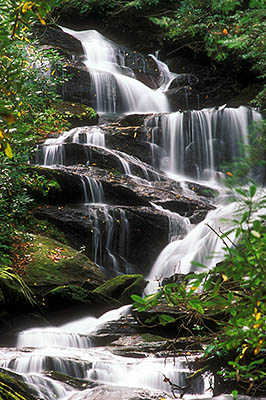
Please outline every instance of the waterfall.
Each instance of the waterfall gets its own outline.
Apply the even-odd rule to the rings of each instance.
[[[104,201],[104,193],[103,188],[101,182],[97,182],[97,180],[88,176],[84,175],[80,177],[82,183],[84,195],[84,202],[85,204],[94,203],[103,203]]]
[[[209,212],[204,220],[188,232],[188,234],[182,239],[171,241],[163,250],[158,257],[152,268],[148,277],[150,283],[146,289],[147,293],[152,292],[158,287],[158,282],[177,273],[180,274],[188,274],[189,272],[198,271],[202,272],[212,268],[215,264],[223,259],[225,253],[224,242],[220,239],[219,234],[228,230],[232,222],[230,222],[239,206],[237,203],[231,203],[227,205],[220,205],[214,210]],[[234,240],[234,231],[225,239],[229,248]],[[196,264],[203,265],[200,267]],[[193,262],[197,263],[193,266]]]
[[[103,268],[107,275],[111,275],[121,273],[132,273],[132,266],[127,261],[130,230],[129,223],[124,210],[119,208],[115,210],[111,209],[104,205],[94,206],[89,207],[89,218],[92,224],[91,227],[91,248],[93,249],[92,258],[95,263]]]
[[[93,30],[80,31],[78,32],[62,27],[64,31],[81,41],[84,50],[85,56],[83,61],[89,72],[91,79],[91,86],[90,90],[94,95],[96,99],[95,108],[98,113],[129,113],[140,112],[144,113],[149,112],[165,112],[169,111],[168,101],[166,95],[160,90],[153,90],[136,79],[135,75],[132,69],[126,67],[125,58],[128,55],[126,50],[107,39],[97,31]]]
[[[183,175],[197,179],[208,179],[214,176],[224,163],[231,162],[241,155],[241,150],[243,150],[243,146],[248,144],[248,127],[250,123],[261,120],[261,115],[257,112],[244,107],[236,109],[231,108],[213,109],[205,109],[197,111],[176,112],[168,114],[156,115],[151,117],[147,117],[146,121],[147,137],[152,149],[154,166],[158,167],[171,173]]]
[[[237,209],[237,203],[226,204],[218,198],[210,200],[216,208],[208,212],[203,208],[205,219],[196,225],[191,222],[184,210],[180,214],[161,207],[150,201],[149,196],[156,184],[162,184],[160,188],[163,192],[168,173],[173,179],[167,181],[175,198],[184,197],[189,208],[196,196],[190,185],[198,185],[198,180],[212,181],[219,173],[223,163],[231,161],[240,155],[242,145],[248,144],[248,127],[251,122],[262,120],[259,112],[243,107],[236,109],[224,107],[209,109],[170,112],[167,96],[168,91],[179,89],[178,81],[185,77],[171,73],[166,65],[152,56],[160,73],[158,90],[152,89],[138,80],[133,68],[127,65],[127,50],[93,30],[77,32],[63,27],[63,30],[81,41],[85,54],[83,60],[91,79],[90,88],[95,98],[96,110],[100,113],[154,113],[145,118],[146,144],[151,150],[153,167],[124,152],[105,147],[106,131],[100,126],[74,128],[56,138],[49,138],[38,149],[35,163],[51,168],[70,166],[81,172],[77,180],[83,191],[82,203],[74,206],[86,211],[86,215],[78,214],[88,222],[88,239],[93,261],[109,276],[135,273],[136,267],[128,262],[130,251],[129,245],[132,235],[126,208],[120,205],[112,206],[106,204],[104,185],[93,176],[93,168],[116,170],[119,176],[124,175],[118,185],[123,185],[123,179],[130,177],[129,183],[143,182],[144,190],[149,189],[146,204],[152,211],[154,218],[159,212],[168,218],[168,244],[158,256],[147,278],[151,282],[146,290],[149,294],[156,289],[156,282],[177,273],[186,274],[191,271],[208,270],[224,257],[224,244],[215,232],[226,232]],[[50,400],[55,398],[65,400],[101,399],[116,400],[132,390],[135,398],[172,398],[171,387],[163,378],[164,374],[177,385],[185,387],[188,376],[196,375],[187,393],[177,392],[179,398],[191,399],[212,397],[209,388],[209,377],[189,367],[190,362],[195,361],[195,357],[188,352],[183,356],[162,358],[161,354],[145,354],[144,358],[116,355],[121,344],[115,344],[113,348],[96,345],[96,339],[106,339],[103,327],[110,322],[125,318],[132,309],[129,305],[105,313],[99,318],[89,316],[57,326],[48,326],[29,329],[19,333],[16,348],[0,348],[0,367],[9,371],[30,384],[39,399]],[[138,394],[139,388],[152,390],[155,395]],[[216,181],[215,188],[224,194],[225,189]],[[234,241],[234,232],[225,240]],[[145,69],[145,60],[141,59],[143,72]],[[174,179],[179,181],[178,193]],[[143,238],[143,233],[138,228],[137,233]],[[117,334],[109,328],[110,336]],[[186,83],[195,77],[189,76]],[[103,164],[98,166],[99,159]]]
[[[88,335],[93,334],[97,336],[98,329],[108,321],[114,321],[130,313],[131,306],[124,306],[106,313],[99,318],[87,317],[57,327],[35,328],[24,331],[19,334],[16,352],[7,357],[6,351],[0,351],[0,367],[11,371],[15,370],[33,389],[40,398],[47,400],[54,398],[64,399],[95,398],[93,389],[88,389],[81,393],[79,390],[74,390],[69,384],[69,380],[60,382],[50,378],[50,371],[81,380],[82,386],[87,387],[87,383],[92,381],[101,388],[103,384],[109,384],[109,390],[117,390],[118,386],[130,388],[144,388],[171,393],[170,387],[163,379],[163,374],[181,387],[185,386],[186,377],[193,373],[193,369],[188,368],[187,362],[193,360],[193,356],[179,357],[173,362],[172,356],[166,360],[158,358],[152,355],[142,359],[116,355],[106,348],[88,347]],[[208,388],[208,379],[200,375],[193,384],[192,390],[202,396]],[[85,334],[87,338],[87,343],[84,347]],[[73,335],[77,336],[73,342]]]
[[[45,166],[60,165],[66,165],[67,162],[69,162],[66,155],[65,146],[70,143],[74,143],[78,145],[84,145],[83,148],[84,149],[86,145],[90,145],[94,146],[105,147],[105,135],[102,129],[98,126],[87,127],[82,127],[74,128],[65,132],[56,138],[49,138],[45,140],[44,145],[39,146],[36,156],[35,163],[40,164]]]

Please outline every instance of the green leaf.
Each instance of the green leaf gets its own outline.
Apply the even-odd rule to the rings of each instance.
[[[217,296],[219,291],[221,282],[220,277],[216,282],[213,290],[214,296]]]
[[[246,198],[248,197],[248,196],[247,192],[242,189],[238,188],[236,188],[235,191],[239,194]]]
[[[163,326],[169,323],[171,323],[175,322],[176,319],[173,317],[166,314],[162,314],[159,316],[159,320],[160,322]]]
[[[204,314],[204,310],[201,304],[201,301],[196,299],[194,300],[190,300],[189,303],[190,306],[197,311],[202,314]]]
[[[143,304],[143,305],[146,304],[145,298],[144,300],[142,297],[141,297],[137,295],[133,294],[134,295],[131,295],[132,300],[136,303]]]
[[[4,151],[6,155],[10,158],[14,157],[13,156],[12,150],[8,142],[7,144],[6,142],[5,146]]]
[[[257,189],[258,188],[254,185],[251,185],[249,188],[249,193],[251,198],[253,198],[256,193]]]

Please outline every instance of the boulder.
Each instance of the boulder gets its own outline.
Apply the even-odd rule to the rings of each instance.
[[[138,274],[134,275],[120,275],[109,280],[98,287],[92,292],[94,293],[101,294],[105,296],[111,297],[117,300],[122,304],[127,304],[132,302],[131,297],[132,294],[136,294],[140,296],[142,295],[143,291],[147,284],[147,282],[142,275]]]
[[[87,282],[92,290],[104,282],[106,278],[100,268],[81,252],[74,249],[53,239],[38,235],[31,235],[31,239],[28,243],[25,256],[28,262],[24,272],[24,280],[32,289],[36,294],[41,295],[45,294],[48,290],[56,287],[60,285],[73,284],[81,285],[82,283]]]
[[[47,25],[44,26],[40,24],[36,24],[32,29],[34,33],[38,39],[40,45],[49,45],[60,50],[63,50],[64,53],[68,53],[69,55],[73,55],[80,56],[84,54],[82,45],[80,41],[72,36],[66,33],[58,26],[54,25],[55,26]]]
[[[106,304],[118,307],[121,305],[119,302],[114,299],[107,296],[89,291],[82,287],[75,285],[66,285],[62,286],[58,286],[50,291],[44,296],[44,300],[46,305],[50,310],[55,309],[55,310],[68,308],[73,306],[87,304]]]

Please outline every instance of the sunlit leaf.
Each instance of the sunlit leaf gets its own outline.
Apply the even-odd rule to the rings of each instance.
[[[13,156],[12,150],[9,144],[10,143],[6,143],[6,145],[4,151],[6,155],[10,158],[14,157]]]

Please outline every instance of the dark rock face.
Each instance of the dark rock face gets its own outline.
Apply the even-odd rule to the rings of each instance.
[[[119,207],[105,209],[101,207],[97,208],[73,208],[67,206],[63,207],[48,207],[36,210],[35,215],[40,219],[44,218],[53,223],[68,236],[71,242],[72,246],[78,249],[85,247],[85,253],[94,261],[99,262],[106,270],[104,272],[112,276],[119,272],[126,273],[132,273],[136,271],[145,275],[148,273],[158,255],[168,242],[168,217],[162,212],[153,213],[155,212],[147,207]],[[123,218],[124,212],[126,220],[124,223],[129,225],[128,235],[122,253],[120,248],[121,232],[121,224],[123,224]],[[108,229],[111,229],[111,236],[109,236]],[[115,257],[117,264],[112,262]],[[97,250],[94,249],[98,242]],[[106,213],[108,211],[108,217]]]
[[[85,167],[79,166],[71,166],[54,169],[39,167],[32,167],[38,174],[46,176],[47,178],[54,179],[59,183],[61,189],[56,197],[53,193],[49,194],[49,202],[53,204],[70,203],[81,203],[84,199],[84,188],[82,182],[82,178],[87,177],[95,180],[102,185],[104,193],[105,202],[110,205],[129,206],[141,206],[152,207],[152,203],[156,204],[167,210],[178,213],[181,215],[193,218],[200,213],[205,213],[214,208],[209,199],[215,196],[215,191],[202,185],[187,182],[187,186],[191,188],[191,194],[189,197],[183,193],[183,190],[179,183],[166,177],[162,173],[160,181],[153,181],[149,182],[143,179],[140,180],[133,176],[128,176],[111,169],[110,171],[94,166]],[[108,164],[110,168],[110,160]]]
[[[79,40],[68,34],[64,32],[57,26],[51,27],[53,26],[49,26],[38,25],[33,28],[33,33],[37,36],[38,40],[41,45],[49,45],[59,49],[63,50],[70,55],[71,54],[79,56],[83,54],[83,48]]]

